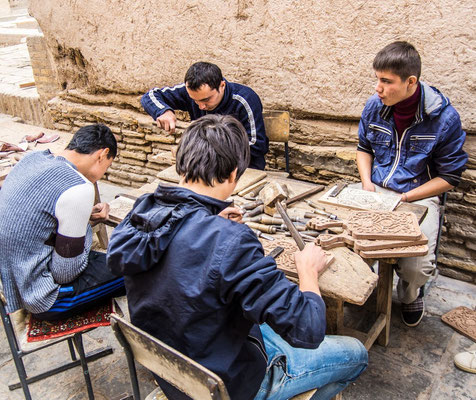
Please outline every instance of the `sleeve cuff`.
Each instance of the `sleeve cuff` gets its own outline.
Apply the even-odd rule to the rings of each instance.
[[[361,151],[367,153],[371,155],[375,155],[374,154],[372,150],[362,146],[360,143],[357,147],[357,151]]]

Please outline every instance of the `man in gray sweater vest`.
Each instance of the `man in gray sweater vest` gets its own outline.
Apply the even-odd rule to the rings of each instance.
[[[108,218],[109,205],[101,203],[94,205],[94,185],[104,174],[117,154],[117,144],[114,136],[108,127],[99,124],[84,127],[78,130],[64,151],[56,156],[47,150],[26,155],[11,171],[0,190],[0,274],[7,302],[7,313],[22,308],[26,309],[40,319],[51,320],[67,318],[111,297],[125,294],[123,279],[113,276],[106,267],[105,254],[91,251],[92,239],[91,225]]]

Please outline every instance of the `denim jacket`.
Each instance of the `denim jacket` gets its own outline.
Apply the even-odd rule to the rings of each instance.
[[[218,374],[224,381],[232,399],[253,399],[265,375],[267,358],[261,333],[258,325],[265,322],[294,347],[317,348],[325,336],[325,305],[321,297],[311,292],[302,292],[278,270],[273,257],[264,257],[262,246],[249,227],[216,215],[229,203],[194,193],[186,188],[160,186],[154,194],[148,194],[138,199],[133,209],[113,232],[109,245],[107,260],[109,268],[115,273],[124,276],[131,319],[134,324]]]
[[[462,129],[459,114],[450,104],[449,100],[435,88],[421,82],[421,98],[414,121],[411,126],[404,131],[399,140],[393,118],[393,107],[384,105],[377,95],[372,96],[368,101],[363,111],[359,126],[359,138],[358,151],[363,151],[373,156],[371,179],[374,184],[400,192],[407,192],[419,186],[436,177],[440,177],[453,186],[458,186],[468,158],[462,148],[467,134]]]

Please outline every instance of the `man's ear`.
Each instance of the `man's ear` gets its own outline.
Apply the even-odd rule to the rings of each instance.
[[[237,172],[237,168],[235,168],[231,173],[227,180],[230,182],[228,183],[232,183],[236,182]]]
[[[104,159],[108,158],[109,152],[109,148],[104,148],[99,150],[99,161],[103,161]]]
[[[418,80],[416,76],[412,75],[408,78],[407,79],[409,86],[413,86],[417,84],[418,82]]]

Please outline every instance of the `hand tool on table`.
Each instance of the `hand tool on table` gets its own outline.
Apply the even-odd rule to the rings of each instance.
[[[262,237],[264,239],[271,241],[275,240],[275,238],[260,231],[256,229],[252,229],[252,230],[258,238]]]
[[[322,185],[316,185],[316,186],[304,192],[289,199],[285,201],[286,206],[288,206],[294,203],[302,200],[311,195],[318,193],[326,188]]]
[[[245,224],[251,228],[254,229],[258,230],[264,233],[269,233],[273,234],[277,232],[277,228],[274,226],[270,225],[266,225],[253,222],[246,222]]]
[[[313,208],[313,213],[314,213],[326,216],[331,219],[336,220],[340,219],[335,215],[327,212],[321,209],[321,207],[315,203],[309,200],[305,200],[306,203]],[[310,215],[311,215],[311,213],[307,213]]]
[[[260,205],[264,204],[262,203],[264,202],[260,199],[254,201],[245,203],[241,205],[241,208],[245,210],[250,210],[254,209]]]
[[[262,204],[260,205],[259,205],[255,208],[248,211],[243,214],[243,217],[248,218],[250,218],[260,214],[263,213],[264,209],[264,205]]]
[[[338,182],[332,190],[328,195],[328,197],[337,197],[337,196],[348,184],[345,182]]]
[[[247,198],[256,198],[261,190],[268,182],[265,180],[256,183],[245,189],[239,192],[238,195],[239,196]]]
[[[276,259],[284,250],[284,248],[279,246],[275,247],[267,256],[270,256]]]
[[[307,235],[307,231],[303,231],[305,232],[300,232],[300,234],[304,241],[313,242],[317,241],[316,240],[316,237],[310,236],[312,235]],[[291,236],[291,233],[288,231],[286,231],[285,234],[285,236]]]
[[[287,227],[298,247],[301,251],[304,249],[305,245],[304,241],[300,235],[298,231],[290,219],[286,212],[286,211],[283,206],[278,200],[276,203],[276,208],[279,213],[284,221]]]
[[[306,225],[301,224],[295,225],[297,224],[293,224],[296,230],[300,232],[306,231],[307,229]],[[284,232],[289,230],[286,224],[284,223],[276,227],[277,231]]]

